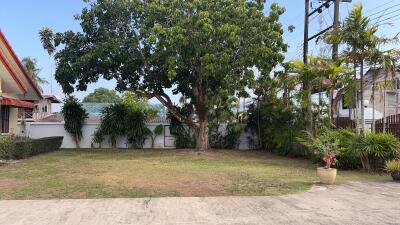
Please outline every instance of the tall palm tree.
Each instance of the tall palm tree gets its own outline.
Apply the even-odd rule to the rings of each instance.
[[[384,104],[383,111],[383,132],[386,132],[386,101],[387,89],[394,89],[395,84],[394,84],[393,80],[395,75],[396,65],[397,60],[398,60],[400,55],[400,51],[392,49],[390,50],[379,52],[376,56],[376,60],[379,64],[380,69],[382,69],[385,73],[383,82],[381,82],[379,86],[383,89],[383,100]]]
[[[353,65],[354,79],[357,80],[357,72],[359,67],[360,89],[359,98],[357,92],[355,93],[356,97],[356,121],[357,133],[360,133],[359,122],[361,118],[361,131],[364,131],[365,127],[364,104],[364,68],[365,62],[368,57],[369,50],[372,48],[376,48],[379,38],[375,35],[379,28],[375,25],[371,25],[369,18],[364,16],[362,12],[363,8],[361,4],[353,6],[354,7],[345,20],[342,27],[327,33],[325,40],[329,43],[343,43],[347,45],[347,49],[345,52],[346,60]],[[360,111],[360,118],[358,118],[358,111]]]

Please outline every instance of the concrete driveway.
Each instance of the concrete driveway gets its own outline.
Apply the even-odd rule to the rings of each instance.
[[[320,224],[400,224],[400,183],[350,183],[345,185],[333,186],[315,186],[308,192],[296,195],[273,197],[220,197],[198,198],[166,198],[144,199],[106,199],[84,200],[44,200],[22,201],[0,201],[0,224],[5,225],[19,224],[24,225],[87,224],[99,225],[106,224],[169,224],[173,225],[184,224],[202,224],[206,225],[215,224]]]

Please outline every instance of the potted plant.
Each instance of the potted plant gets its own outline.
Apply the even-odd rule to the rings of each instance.
[[[300,141],[307,146],[311,153],[315,158],[318,163],[324,163],[324,166],[318,167],[317,170],[317,174],[322,184],[328,184],[330,185],[335,183],[337,172],[337,168],[332,168],[336,163],[336,152],[340,152],[340,141],[338,137],[338,133],[329,129],[325,129],[315,136],[307,132],[303,138],[299,138]]]
[[[394,160],[390,160],[386,162],[385,168],[388,173],[390,173],[394,181],[399,182],[400,182],[400,159],[396,159]]]
[[[335,183],[337,173],[337,169],[336,168],[332,168],[332,166],[334,166],[336,162],[336,155],[335,153],[331,153],[322,158],[322,159],[325,163],[325,166],[323,167],[318,167],[317,170],[317,174],[319,178],[321,183],[330,185]]]

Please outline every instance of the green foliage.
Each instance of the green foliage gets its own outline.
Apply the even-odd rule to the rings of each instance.
[[[224,138],[225,142],[225,146],[223,147],[230,149],[237,149],[239,148],[240,140],[240,136],[242,131],[242,127],[240,123],[229,123],[226,128],[226,135]]]
[[[126,135],[126,122],[127,108],[124,104],[118,103],[105,108],[102,113],[101,123],[98,129],[95,133],[93,141],[96,143],[101,143],[105,139],[104,136],[108,137],[111,144],[115,149],[116,146],[117,138],[122,135]]]
[[[156,126],[153,132],[155,136],[158,136],[162,134],[163,132],[164,127],[162,126],[164,125],[160,124]]]
[[[386,161],[385,166],[385,170],[389,173],[400,173],[400,160],[398,159],[394,159],[396,160],[390,160]]]
[[[303,137],[298,137],[298,140],[303,144],[308,147],[308,148],[311,152],[311,154],[316,160],[320,160],[324,157],[328,155],[333,153],[338,154],[342,148],[341,144],[341,140],[338,136],[341,134],[337,132],[329,129],[324,129],[324,130],[314,137],[313,135],[306,131]]]
[[[164,1],[129,1],[117,0],[113,1],[93,0],[88,2],[87,6],[76,18],[81,26],[82,32],[68,31],[54,34],[48,29],[43,29],[40,33],[43,46],[50,54],[54,53],[57,64],[55,76],[66,94],[78,90],[86,90],[88,84],[96,82],[100,77],[110,80],[115,78],[118,91],[131,90],[144,96],[155,97],[171,111],[174,107],[170,97],[164,90],[171,89],[173,94],[180,94],[187,97],[196,108],[197,117],[186,117],[174,112],[174,116],[197,132],[207,132],[203,129],[198,129],[201,124],[208,123],[206,119],[209,103],[221,95],[217,92],[222,91],[228,96],[245,92],[246,88],[255,84],[256,76],[254,71],[259,71],[258,77],[267,77],[273,69],[285,59],[283,53],[288,49],[282,38],[284,30],[279,18],[285,11],[276,4],[271,4],[268,14],[264,13],[265,0],[258,1],[238,0],[227,0],[211,1],[207,0],[185,1],[178,0]],[[207,147],[201,144],[201,148]]]
[[[0,136],[0,159],[7,159],[5,160],[13,159],[17,160],[18,159],[22,159],[31,156],[47,152],[53,151],[59,149],[63,141],[63,137],[52,137],[37,139],[32,139],[25,137],[10,137]]]
[[[308,152],[299,144],[296,138],[301,135],[306,126],[303,115],[299,109],[292,107],[283,106],[277,103],[264,103],[259,105],[253,104],[249,109],[249,117],[247,126],[251,131],[255,135],[259,138],[260,145],[259,148],[273,151],[273,152],[281,155],[298,156],[307,156]]]
[[[26,57],[21,60],[21,62],[22,64],[32,79],[37,85],[44,84],[45,84],[49,82],[43,78],[39,77],[39,74],[41,70],[37,66],[37,59],[28,57]]]
[[[146,138],[152,134],[151,130],[147,127],[145,123],[146,119],[146,115],[141,111],[139,111],[128,108],[125,120],[126,126],[125,131],[126,129],[126,134],[128,142],[132,145],[133,148],[142,148]]]
[[[360,158],[363,165],[363,168],[368,170],[373,169],[380,169],[383,167],[386,160],[390,160],[396,158],[400,156],[400,141],[396,137],[391,134],[387,133],[367,133],[356,138],[352,149],[354,154]]]
[[[96,88],[93,93],[88,94],[82,101],[82,102],[87,103],[117,103],[121,101],[121,98],[120,98],[115,90],[110,90],[106,88]]]
[[[167,114],[167,118],[170,122],[170,132],[175,138],[175,147],[178,149],[188,149],[195,148],[196,144],[196,140],[195,139],[193,130],[190,127],[186,126],[182,123],[175,117],[169,112]],[[187,106],[181,107],[175,106],[177,111],[181,114],[184,115],[189,115],[193,112],[191,112],[192,108],[191,108],[186,105]]]
[[[64,127],[67,132],[71,134],[76,144],[77,148],[79,148],[79,141],[81,140],[82,136],[82,128],[86,119],[88,115],[82,106],[78,101],[77,99],[72,96],[70,96],[64,100],[64,104],[61,110],[62,115],[63,113],[64,120],[65,122]]]
[[[333,152],[337,154],[337,167],[343,169],[354,169],[363,168],[368,170],[375,169],[381,169],[384,165],[385,161],[399,157],[400,153],[400,141],[391,134],[383,133],[369,133],[359,136],[356,135],[355,131],[347,129],[332,130],[328,129],[323,129],[314,137],[309,134],[304,137],[300,138],[304,144],[306,144],[308,148],[311,152],[312,156],[316,155],[316,161],[324,154],[328,152]]]
[[[128,142],[134,148],[142,148],[144,142],[147,137],[151,135],[151,131],[147,128],[145,123],[146,119],[146,116],[142,110],[138,110],[128,106],[123,103],[118,103],[108,107],[103,110],[102,115],[101,123],[99,127],[95,133],[92,141],[96,143],[100,143],[104,141],[106,136],[108,137],[113,147],[116,147],[117,137],[126,135]]]
[[[8,159],[12,158],[12,152],[14,151],[15,147],[15,143],[11,137],[7,136],[1,136],[0,134],[0,159]]]
[[[240,136],[242,131],[242,127],[240,123],[228,123],[225,128],[224,126],[225,131],[221,131],[219,127],[224,127],[219,125],[209,126],[209,131],[210,133],[209,138],[209,142],[211,147],[217,149],[238,149],[240,142]]]
[[[160,110],[156,108],[151,106],[146,98],[140,98],[135,94],[132,92],[128,91],[123,93],[122,100],[122,104],[123,104],[130,109],[134,111],[140,111],[146,116],[146,120],[150,120],[156,118],[159,111]]]

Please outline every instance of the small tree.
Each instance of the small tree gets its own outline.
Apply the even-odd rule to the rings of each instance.
[[[61,113],[63,114],[65,123],[64,127],[67,132],[71,134],[76,144],[76,148],[80,148],[79,143],[82,137],[82,129],[84,122],[88,115],[79,102],[75,97],[71,96],[64,100],[64,104],[62,108]]]

